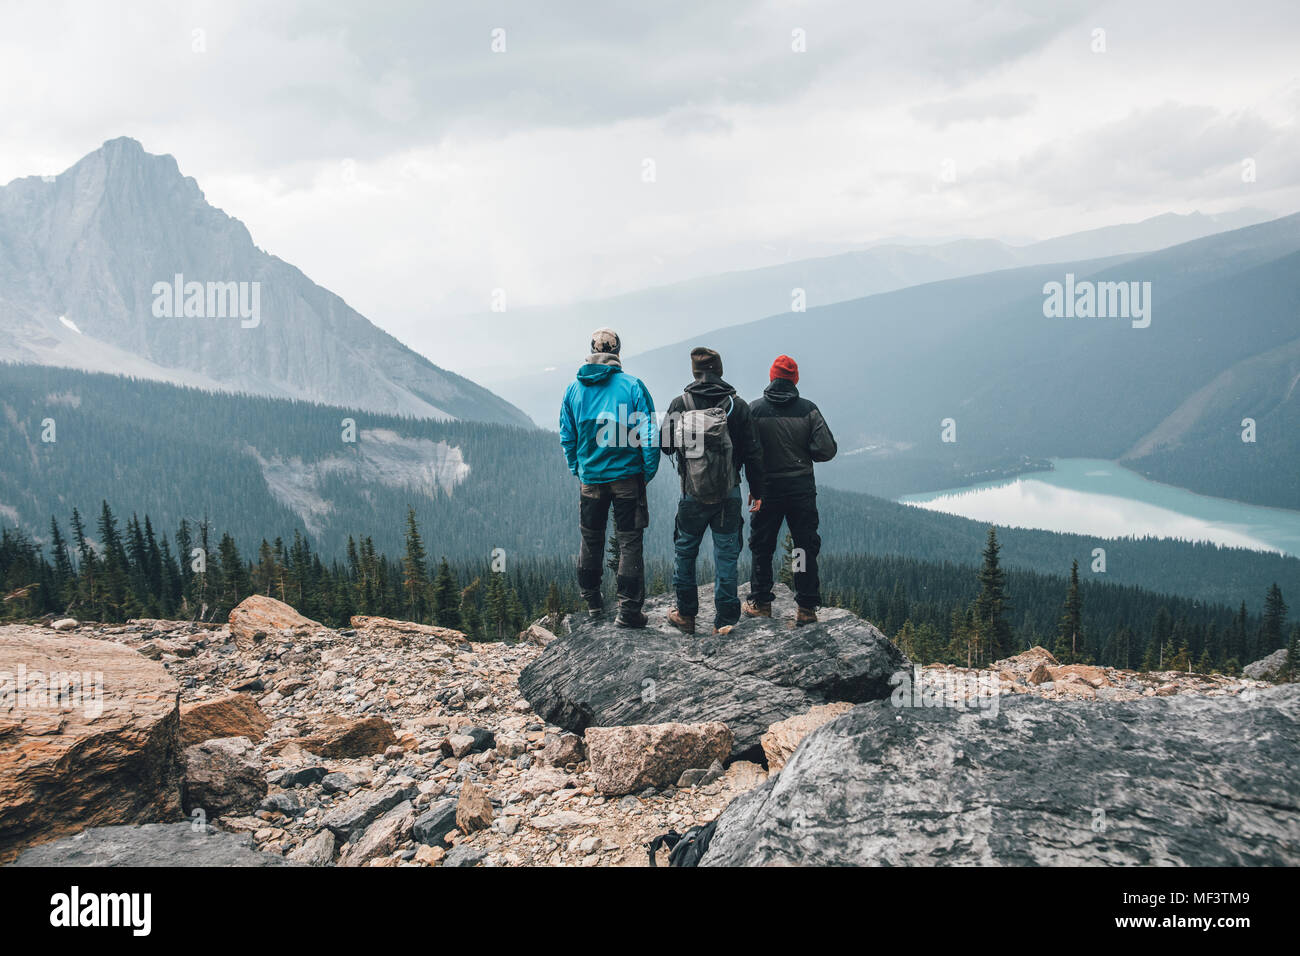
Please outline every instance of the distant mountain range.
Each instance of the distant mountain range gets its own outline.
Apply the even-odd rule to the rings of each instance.
[[[892,240],[861,250],[704,277],[609,298],[554,307],[520,308],[468,317],[458,324],[454,345],[431,323],[426,338],[413,337],[411,345],[431,354],[453,349],[449,363],[521,404],[542,427],[553,427],[553,409],[537,406],[533,382],[571,374],[592,329],[607,325],[620,329],[630,356],[696,336],[791,310],[793,290],[802,289],[809,309],[926,283],[1022,266],[1145,252],[1273,218],[1262,210],[1245,209],[1225,214],[1165,214],[1136,223],[1116,225],[1022,245],[987,239],[962,239],[927,245]],[[504,340],[513,344],[507,355],[499,344]],[[549,365],[557,368],[551,376],[543,372]]]
[[[393,338],[294,267],[257,247],[243,224],[207,203],[196,181],[181,174],[173,157],[150,155],[132,138],[113,139],[58,176],[19,178],[0,189],[0,360],[97,370],[200,387],[325,402],[412,416],[531,425],[519,410],[481,386],[437,366]]]
[[[692,335],[675,344],[627,359],[627,368],[645,380],[662,406],[690,380],[688,349],[702,343],[722,352],[728,379],[747,397],[762,391],[773,356],[786,352],[800,361],[802,391],[821,406],[841,443],[842,455],[819,472],[823,484],[889,496],[952,487],[1035,467],[1051,456],[1123,459],[1128,466],[1167,483],[1259,504],[1300,507],[1300,279],[1300,214],[1145,253],[1026,266],[920,285]],[[1096,294],[1118,308],[1137,282],[1136,295],[1149,294],[1149,326],[1136,317],[1047,317],[1049,282]],[[502,389],[543,422],[549,421],[571,368]],[[1256,422],[1256,442],[1242,442],[1243,419]],[[946,443],[942,422],[955,424]]]

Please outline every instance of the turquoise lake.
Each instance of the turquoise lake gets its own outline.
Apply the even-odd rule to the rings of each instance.
[[[899,498],[904,503],[1000,525],[1110,537],[1155,536],[1300,555],[1300,512],[1253,505],[1207,496],[1148,480],[1112,461],[1087,459],[1054,459],[1054,471],[1025,474],[1015,478]]]

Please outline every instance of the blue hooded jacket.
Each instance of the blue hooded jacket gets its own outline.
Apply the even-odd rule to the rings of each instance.
[[[638,378],[624,372],[611,355],[608,361],[589,362],[583,365],[566,391],[559,415],[560,439],[570,471],[586,484],[601,484],[634,477],[644,477],[647,482],[655,476],[660,458],[654,405],[649,392]],[[592,358],[607,359],[603,354]]]

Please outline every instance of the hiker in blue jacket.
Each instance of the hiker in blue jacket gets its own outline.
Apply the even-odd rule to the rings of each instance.
[[[606,527],[612,505],[618,553],[616,592],[619,604],[616,625],[642,629],[648,621],[642,610],[645,594],[642,540],[648,521],[646,486],[658,469],[660,453],[653,400],[641,380],[623,371],[620,358],[621,340],[615,331],[603,327],[592,334],[590,355],[566,391],[559,415],[560,439],[570,471],[580,479],[580,545],[577,574],[581,592],[593,617],[603,612],[601,586]]]

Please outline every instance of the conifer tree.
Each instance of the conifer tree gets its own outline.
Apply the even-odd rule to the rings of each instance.
[[[434,614],[436,622],[439,626],[456,630],[462,630],[462,623],[460,611],[460,590],[445,555],[441,561],[438,573],[434,583]]]
[[[1058,630],[1058,650],[1057,657],[1067,663],[1078,663],[1083,638],[1082,629],[1082,600],[1079,589],[1078,562],[1076,558],[1072,563],[1067,593],[1062,609],[1062,614]],[[1061,658],[1064,653],[1068,658]]]
[[[1015,652],[1014,641],[1006,615],[1010,607],[1006,589],[1006,576],[1000,565],[1000,550],[995,527],[989,526],[982,564],[978,577],[980,589],[973,606],[977,645],[974,650],[975,667]]]
[[[61,607],[66,608],[73,602],[75,584],[73,568],[66,541],[63,537],[56,519],[51,515],[51,548],[54,560],[53,573],[53,585],[54,595]]]
[[[509,601],[504,580],[504,572],[489,572],[485,591],[483,615],[488,634],[492,639],[500,640],[504,637],[509,617]]]
[[[475,577],[469,585],[462,590],[460,598],[460,609],[464,632],[473,640],[480,640],[483,635],[483,617],[478,605],[479,595],[482,588],[481,578]]]
[[[1262,657],[1283,645],[1288,609],[1278,584],[1274,582],[1268,590],[1260,625],[1258,655]]]
[[[428,576],[425,549],[421,538],[413,508],[408,508],[405,555],[403,559],[403,572],[402,587],[406,602],[405,606],[410,619],[419,622],[424,621],[427,609]]]

